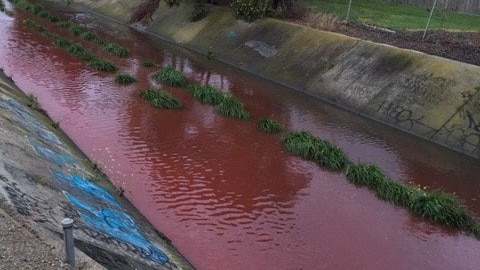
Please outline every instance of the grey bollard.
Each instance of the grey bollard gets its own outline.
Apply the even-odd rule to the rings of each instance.
[[[61,221],[64,233],[65,251],[66,255],[65,260],[65,262],[73,267],[75,267],[74,241],[73,234],[73,225],[74,221],[70,218],[66,218]]]

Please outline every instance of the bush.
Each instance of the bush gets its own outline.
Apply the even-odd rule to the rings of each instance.
[[[377,166],[373,165],[366,165],[361,164],[357,165],[349,165],[346,172],[346,176],[349,181],[355,184],[366,186],[371,188],[375,188],[385,181],[388,181],[386,176],[383,173]]]
[[[166,66],[158,71],[153,75],[153,79],[158,82],[161,83],[171,86],[178,87],[186,86],[188,83],[188,81],[185,75],[180,72],[175,70],[176,69],[172,66]]]
[[[230,94],[226,94],[221,102],[217,107],[217,111],[221,114],[225,116],[243,120],[246,120],[250,118],[250,114],[246,111],[243,104],[239,101],[232,95]]]
[[[209,85],[202,86],[200,85],[191,85],[188,87],[188,91],[191,92],[194,98],[205,104],[216,105],[220,104],[223,101],[224,95],[220,90],[216,88]]]
[[[235,0],[231,3],[233,8],[235,17],[238,19],[244,20],[248,22],[252,22],[262,17],[271,17],[278,16],[279,12],[273,8],[269,1],[247,0]]]
[[[301,132],[292,132],[286,135],[283,139],[283,145],[292,153],[305,159],[314,161],[318,164],[334,170],[343,170],[349,162],[346,155],[342,150],[328,142],[315,137],[310,133],[306,131]]]
[[[260,119],[257,125],[258,129],[265,133],[278,133],[282,131],[283,129],[280,123],[279,123],[275,120],[271,118],[264,118]]]
[[[118,76],[117,74],[115,81],[120,84],[125,85],[132,84],[138,81],[132,76],[128,74],[119,74]]]
[[[148,101],[155,107],[165,109],[174,109],[181,108],[182,104],[172,96],[169,94],[165,92],[158,89],[153,88],[149,88],[144,90],[140,93],[140,96],[144,99]]]
[[[203,3],[202,1],[196,1],[196,3],[192,12],[190,16],[190,20],[191,22],[195,22],[200,20],[206,17],[208,13],[208,11],[206,7]]]
[[[423,191],[415,187],[406,185],[390,180],[380,181],[375,190],[378,197],[386,201],[388,201],[396,205],[406,207],[411,200],[417,195]]]

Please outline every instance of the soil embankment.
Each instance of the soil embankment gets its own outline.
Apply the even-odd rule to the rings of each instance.
[[[163,239],[151,226],[123,197],[119,197],[113,186],[60,130],[57,123],[52,122],[39,107],[34,96],[25,97],[9,78],[0,72],[0,205],[8,214],[0,210],[0,232],[2,230],[0,258],[0,268],[5,269],[16,268],[28,269],[33,266],[39,269],[62,269],[63,247],[61,220],[68,216],[75,220],[74,233],[76,248],[76,264],[79,269],[104,269],[101,265],[109,269],[190,269],[191,267],[176,251],[167,239]],[[28,256],[14,253],[23,251],[28,252]],[[26,233],[22,226],[26,227],[32,234]],[[97,262],[92,261],[88,256],[94,258]]]
[[[149,26],[134,26],[203,54],[278,83],[303,91],[326,101],[407,132],[475,157],[480,158],[480,67],[458,62],[413,51],[375,43],[272,19],[263,19],[251,24],[235,20],[230,13],[221,8],[211,7],[209,16],[197,22],[190,22],[189,17],[194,5],[185,5],[169,8],[162,2],[156,12],[151,15],[152,21]],[[128,24],[135,9],[143,1],[135,0],[125,0],[115,4],[110,1],[75,0],[87,9]]]

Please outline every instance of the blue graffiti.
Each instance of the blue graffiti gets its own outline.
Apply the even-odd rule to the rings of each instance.
[[[34,148],[37,152],[57,165],[60,166],[67,164],[73,165],[73,166],[77,167],[78,163],[74,157],[66,153],[58,153],[44,146],[37,141],[33,138],[29,138],[30,143]]]
[[[112,206],[117,208],[121,208],[121,206],[116,200],[109,192],[102,188],[92,183],[86,179],[82,177],[75,175],[67,175],[61,172],[55,172],[54,174],[56,178],[59,182],[65,186],[78,191],[82,193],[83,196],[90,196],[95,198]]]
[[[3,107],[8,109],[14,112],[22,121],[16,121],[18,125],[25,129],[38,134],[44,139],[48,141],[57,145],[61,145],[62,144],[58,137],[53,133],[45,128],[39,121],[32,116],[30,112],[25,109],[21,104],[12,99],[5,100],[1,98],[0,103]]]
[[[66,196],[75,207],[77,207],[82,218],[88,225],[98,231],[115,238],[125,243],[130,244],[142,250],[145,257],[151,260],[162,263],[167,263],[169,260],[167,256],[158,248],[150,243],[141,233],[141,229],[131,217],[123,212],[107,208],[103,209],[97,205],[88,204],[65,191],[64,192]]]

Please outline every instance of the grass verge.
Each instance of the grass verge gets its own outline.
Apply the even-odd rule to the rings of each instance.
[[[392,29],[421,30],[425,28],[430,13],[429,9],[424,7],[383,1],[365,0],[353,1],[350,14],[351,20]],[[444,11],[437,5],[432,18],[429,29],[438,29],[458,31],[480,31],[479,17],[477,16]],[[304,0],[304,2],[312,5],[318,12],[331,14],[343,20],[346,18],[349,2],[349,0]]]

